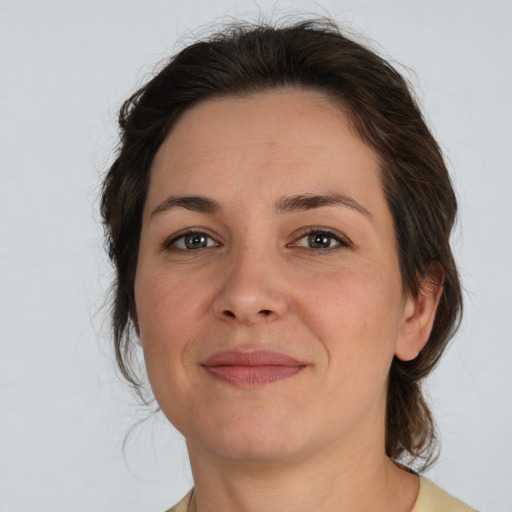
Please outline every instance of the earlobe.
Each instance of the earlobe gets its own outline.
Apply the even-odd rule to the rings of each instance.
[[[415,297],[407,296],[406,303],[404,309],[404,318],[395,348],[395,354],[397,358],[406,361],[414,360],[427,342],[431,333],[438,305],[443,292],[444,272],[440,264],[436,263],[431,265],[428,274],[421,279],[419,291]]]

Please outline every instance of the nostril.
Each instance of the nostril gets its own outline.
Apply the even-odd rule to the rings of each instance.
[[[245,317],[242,311],[240,315],[240,316],[235,313],[231,310],[222,310],[222,316],[229,318],[234,319],[244,320]],[[257,317],[262,318],[260,317],[264,317],[266,318],[272,316],[273,312],[274,311],[267,309],[263,309],[265,310],[259,310],[254,318],[255,321]]]

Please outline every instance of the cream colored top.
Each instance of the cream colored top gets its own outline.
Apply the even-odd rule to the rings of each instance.
[[[411,512],[476,512],[476,510],[468,506],[459,500],[450,495],[424,477],[420,477],[420,488],[417,500]],[[188,491],[190,492],[176,505],[166,512],[187,512],[188,503],[189,503],[192,491]]]
[[[420,476],[420,488],[417,500],[411,512],[476,512],[476,509],[470,507],[461,501],[450,495],[429,480]]]

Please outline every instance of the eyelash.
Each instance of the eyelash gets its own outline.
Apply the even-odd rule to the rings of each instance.
[[[352,243],[347,238],[342,236],[336,231],[323,227],[310,227],[301,232],[295,242],[288,244],[288,247],[297,247],[316,252],[314,253],[326,254],[333,251],[352,247]],[[336,245],[324,248],[318,248],[306,247],[298,245],[301,240],[312,235],[323,235],[331,239],[334,239],[337,243]]]
[[[189,249],[175,247],[177,242],[191,236],[197,235],[198,236],[204,236],[215,243],[216,246],[220,245],[216,240],[203,230],[189,228],[185,230],[186,231],[173,236],[170,238],[164,241],[161,247],[162,251],[174,249],[184,251],[192,251],[197,250],[202,248],[194,249]],[[207,245],[205,248],[211,247],[214,245]]]
[[[347,238],[332,230],[322,227],[310,227],[305,229],[295,241],[287,245],[287,247],[297,247],[308,250],[311,250],[317,253],[328,253],[337,250],[352,247],[352,243]],[[161,246],[161,250],[166,251],[173,249],[183,251],[193,251],[221,245],[205,231],[192,228],[189,228],[185,231],[173,236],[169,239],[165,240]],[[301,246],[299,242],[304,239],[313,235],[323,235],[328,238],[333,239],[337,242],[336,245],[324,248],[317,248]],[[201,247],[195,249],[189,248],[176,247],[176,243],[186,238],[194,235],[203,236],[214,242],[214,245],[208,245]]]

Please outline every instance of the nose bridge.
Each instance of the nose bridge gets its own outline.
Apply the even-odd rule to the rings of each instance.
[[[233,245],[226,263],[226,270],[223,276],[223,281],[213,303],[214,313],[223,320],[230,319],[250,323],[275,319],[283,315],[287,308],[288,301],[279,276],[279,256],[274,246],[269,241],[254,243],[245,239]]]

